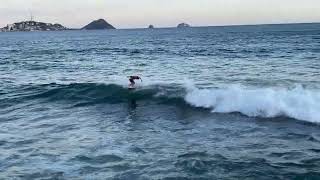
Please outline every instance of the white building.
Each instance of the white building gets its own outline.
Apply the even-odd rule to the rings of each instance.
[[[16,29],[14,25],[15,24],[8,24],[7,27],[7,31],[14,31]]]

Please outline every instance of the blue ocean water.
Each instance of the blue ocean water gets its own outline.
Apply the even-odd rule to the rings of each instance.
[[[0,179],[218,179],[320,179],[320,24],[297,24],[295,25],[277,25],[209,27],[178,29],[147,29],[92,31],[33,32],[0,33]],[[137,90],[127,90],[129,75],[140,75],[144,82],[137,82]]]

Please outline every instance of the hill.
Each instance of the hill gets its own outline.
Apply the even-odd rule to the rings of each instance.
[[[24,21],[22,22],[15,23],[13,24],[9,24],[5,27],[0,29],[0,32],[4,32],[21,31],[58,31],[65,30],[69,29],[65,27],[60,24],[54,24],[41,22],[31,21]]]
[[[98,19],[100,20],[96,20],[83,27],[82,29],[87,30],[96,30],[111,29],[117,29],[103,19]]]

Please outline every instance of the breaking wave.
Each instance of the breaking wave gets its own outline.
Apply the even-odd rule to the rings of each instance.
[[[238,112],[251,117],[262,117],[269,118],[281,116],[284,116],[300,120],[319,123],[320,121],[320,92],[318,91],[308,90],[300,86],[298,86],[292,89],[266,88],[248,88],[238,85],[234,85],[221,89],[199,89],[194,87],[190,87],[185,98],[186,102],[196,107],[210,108],[214,113],[225,113]]]
[[[192,85],[183,86],[175,85],[166,85],[162,84],[148,85],[139,88],[135,90],[128,90],[124,85],[108,84],[84,83],[63,85],[59,84],[34,85],[22,88],[18,91],[2,95],[4,102],[13,104],[28,100],[42,99],[48,102],[61,101],[65,102],[73,106],[87,106],[105,103],[113,104],[120,103],[126,103],[131,100],[140,101],[151,101],[155,103],[176,106],[190,106],[200,108],[210,109],[214,113],[232,113],[237,112],[252,117],[259,117],[270,118],[282,116],[316,123],[320,123],[320,92],[316,90],[311,90],[298,86],[292,89],[278,88],[251,88],[238,85],[233,85],[223,88],[200,89]]]

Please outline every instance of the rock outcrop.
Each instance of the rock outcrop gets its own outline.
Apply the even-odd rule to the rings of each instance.
[[[191,27],[189,24],[185,23],[181,23],[176,27],[179,28],[186,28]]]
[[[153,29],[156,28],[152,25],[149,25],[148,27],[149,29]]]
[[[115,29],[115,27],[114,27],[103,19],[99,19],[99,20],[94,21],[90,23],[81,29],[86,30],[98,30],[111,29]]]
[[[65,27],[60,24],[55,24],[47,23],[32,21],[24,21],[22,22],[15,23],[13,24],[9,24],[5,27],[0,29],[1,32],[5,32],[20,31],[60,31],[69,29]]]

